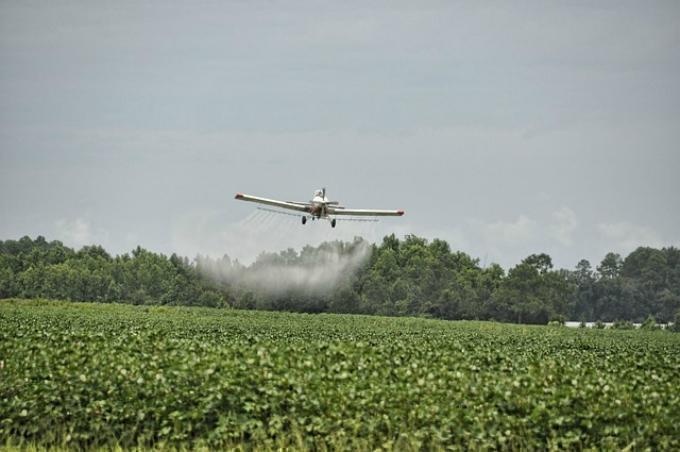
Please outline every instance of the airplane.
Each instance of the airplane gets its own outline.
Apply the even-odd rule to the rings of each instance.
[[[326,196],[326,188],[314,191],[313,199],[308,202],[282,201],[237,193],[234,199],[245,201],[253,202],[295,211],[302,212],[301,219],[302,224],[305,225],[308,219],[314,220],[319,219],[325,219],[330,221],[331,227],[335,228],[336,224],[336,220],[335,216],[364,216],[368,217],[385,216],[400,216],[404,215],[404,210],[386,210],[364,209],[348,209],[341,205],[336,201],[330,201]]]

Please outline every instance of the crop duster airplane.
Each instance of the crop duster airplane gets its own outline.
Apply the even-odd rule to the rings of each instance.
[[[404,215],[404,210],[386,210],[364,209],[348,209],[341,205],[336,201],[329,201],[326,195],[326,189],[315,190],[313,199],[307,202],[283,201],[276,200],[247,195],[242,193],[236,193],[235,199],[244,201],[248,201],[272,206],[295,211],[302,212],[301,219],[303,225],[307,223],[308,218],[312,220],[319,219],[324,219],[329,220],[332,227],[336,227],[336,216],[357,216],[366,217],[389,216],[400,216]]]

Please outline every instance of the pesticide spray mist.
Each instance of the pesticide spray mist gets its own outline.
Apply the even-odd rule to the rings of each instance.
[[[371,245],[363,237],[374,235],[375,225],[371,223],[342,223],[343,230],[329,228],[328,222],[316,222],[303,227],[297,218],[263,213],[258,211],[241,222],[239,228],[230,231],[229,237],[238,237],[229,246],[232,252],[259,249],[277,249],[277,244],[297,245],[302,248],[298,253],[292,246],[278,253],[261,252],[250,265],[243,265],[237,260],[233,260],[226,256],[218,259],[201,256],[197,257],[197,268],[216,282],[271,296],[303,294],[308,295],[323,295],[352,280],[370,255]],[[301,243],[318,243],[318,246],[298,245]]]
[[[215,259],[198,257],[198,268],[216,281],[252,290],[274,296],[294,293],[321,294],[336,288],[340,283],[351,278],[367,259],[371,248],[365,240],[358,240],[352,243],[338,242],[323,243],[318,248],[306,247],[299,253],[291,249],[278,253],[262,253],[251,266],[244,266],[227,258]]]

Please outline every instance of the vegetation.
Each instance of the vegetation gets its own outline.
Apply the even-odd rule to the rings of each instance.
[[[213,259],[200,256],[192,262],[174,254],[168,257],[138,247],[129,254],[113,257],[99,246],[88,246],[76,251],[57,241],[48,242],[42,237],[0,241],[0,297],[43,298],[139,304],[186,305],[309,312],[355,313],[394,316],[417,316],[447,319],[495,320],[504,322],[545,324],[550,320],[562,321],[566,319],[641,322],[649,317],[660,323],[670,323],[680,311],[680,250],[674,247],[659,249],[640,247],[624,259],[610,252],[594,271],[588,261],[581,260],[574,270],[554,269],[550,255],[532,254],[506,272],[495,263],[483,269],[477,260],[462,252],[452,251],[445,241],[409,236],[402,240],[390,235],[379,245],[369,245],[359,239],[352,243],[326,243],[316,247],[306,247],[298,253],[291,249],[278,253],[264,253],[249,268],[227,258]],[[352,259],[360,254],[366,258],[333,271],[337,274],[318,290],[309,290],[309,277],[302,277],[298,286],[285,285],[288,273],[284,273],[272,285],[283,289],[273,290],[260,283],[261,275],[277,275],[268,268],[314,270],[326,254],[338,259]]]
[[[614,329],[631,330],[635,328],[632,322],[625,320],[618,320],[614,322],[613,321],[612,328]]]
[[[680,394],[677,390],[680,365],[680,336],[657,331],[627,331],[555,328],[475,322],[446,322],[426,319],[322,314],[314,315],[216,309],[36,301],[5,300],[0,305],[0,444],[7,446],[90,448],[95,447],[221,448],[239,446],[256,449],[289,448],[372,450],[449,448],[460,449],[593,449],[678,450],[680,446]]]

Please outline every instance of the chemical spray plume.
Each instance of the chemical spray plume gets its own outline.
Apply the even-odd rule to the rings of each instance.
[[[197,261],[198,269],[219,283],[233,285],[273,296],[293,293],[318,294],[331,291],[341,283],[349,281],[370,255],[371,246],[365,241],[357,238],[353,243],[335,241],[323,243],[317,247],[306,246],[298,253],[292,249],[277,253],[262,253],[252,265],[245,267],[237,261],[232,262],[226,255],[222,260],[198,256]]]

